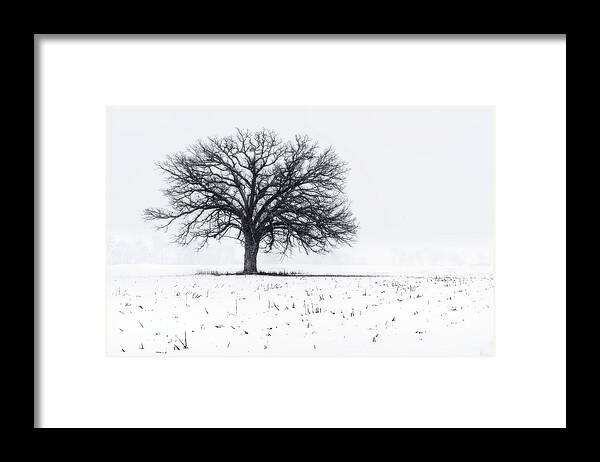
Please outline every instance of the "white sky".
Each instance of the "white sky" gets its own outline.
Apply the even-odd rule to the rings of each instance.
[[[169,237],[141,219],[143,208],[166,205],[160,190],[164,185],[154,163],[205,136],[232,134],[236,127],[252,129],[274,128],[285,140],[297,133],[307,134],[324,146],[332,145],[340,156],[350,164],[347,192],[360,225],[358,241],[353,247],[336,250],[326,256],[308,256],[295,254],[283,264],[278,256],[259,255],[258,264],[275,262],[281,265],[295,263],[390,265],[411,267],[492,265],[494,206],[494,109],[490,107],[282,107],[110,107],[108,113],[107,216],[109,243],[109,263],[156,263],[242,264],[243,249],[229,239],[199,252],[169,244]]]

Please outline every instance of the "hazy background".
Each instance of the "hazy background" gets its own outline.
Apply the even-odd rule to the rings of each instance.
[[[360,225],[357,243],[351,248],[339,248],[324,256],[295,253],[283,261],[278,254],[259,254],[258,266],[270,264],[283,267],[301,264],[390,266],[424,270],[441,267],[491,269],[493,253],[494,191],[494,111],[492,107],[272,107],[110,107],[108,111],[107,220],[109,264],[136,263],[219,265],[243,265],[243,247],[231,240],[215,241],[199,252],[192,246],[183,248],[170,243],[170,236],[141,219],[143,208],[167,205],[160,191],[165,186],[154,163],[184,148],[199,138],[231,135],[236,127],[253,130],[264,128],[275,129],[285,140],[298,133],[309,135],[323,146],[331,145],[351,167],[346,191]]]

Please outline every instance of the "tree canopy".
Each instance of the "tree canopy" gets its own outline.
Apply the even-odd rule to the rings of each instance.
[[[196,241],[201,249],[210,239],[233,238],[243,243],[246,250],[244,272],[256,272],[256,256],[259,250],[267,252],[276,251],[286,255],[295,247],[308,252],[323,253],[338,245],[352,243],[358,227],[344,192],[348,167],[338,156],[332,147],[320,148],[318,143],[305,135],[296,135],[293,140],[283,141],[274,131],[265,129],[255,132],[237,129],[234,135],[223,137],[211,137],[195,142],[185,150],[169,156],[157,165],[164,176],[167,186],[163,191],[168,200],[169,208],[147,208],[143,216],[148,220],[159,220],[158,229],[175,227],[174,242],[185,246]]]

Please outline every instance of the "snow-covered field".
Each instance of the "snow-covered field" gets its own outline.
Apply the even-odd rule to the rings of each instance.
[[[280,356],[494,356],[494,281],[492,273],[472,272],[400,273],[379,268],[354,268],[344,271],[339,268],[320,268],[319,272],[310,271],[311,276],[260,276],[193,274],[203,269],[197,266],[115,265],[107,269],[107,353],[118,356],[183,356],[187,355]],[[221,271],[234,270],[238,268],[212,268]]]

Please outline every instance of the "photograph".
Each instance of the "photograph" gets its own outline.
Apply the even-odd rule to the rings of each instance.
[[[495,356],[494,194],[495,108],[491,106],[112,106],[107,108],[106,242],[106,354],[112,356]]]

